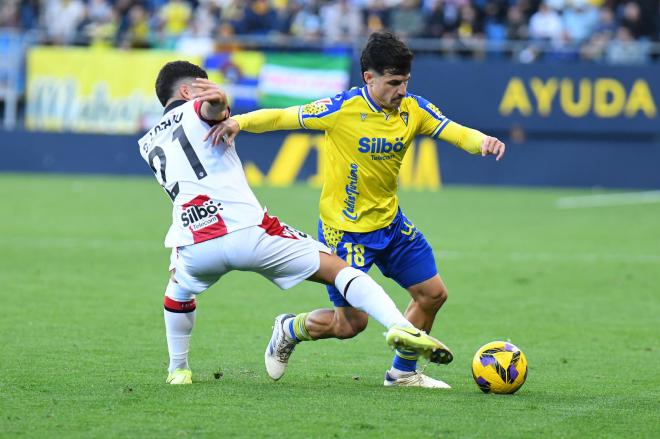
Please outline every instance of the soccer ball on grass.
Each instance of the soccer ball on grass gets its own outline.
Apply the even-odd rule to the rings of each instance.
[[[495,341],[482,346],[476,353],[472,362],[472,373],[475,381],[481,390],[485,393],[510,394],[515,393],[523,384],[527,377],[527,360],[524,354],[516,346],[511,343],[502,341]]]

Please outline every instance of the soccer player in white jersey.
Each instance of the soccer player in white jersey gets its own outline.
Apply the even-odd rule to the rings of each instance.
[[[189,344],[195,319],[195,296],[207,289],[231,270],[251,271],[261,274],[283,289],[287,289],[306,279],[335,286],[352,306],[366,312],[387,328],[386,341],[391,347],[411,349],[430,359],[451,357],[451,353],[442,343],[416,328],[405,318],[385,291],[366,274],[352,267],[331,252],[326,246],[270,216],[263,209],[249,187],[234,145],[223,144],[216,146],[204,138],[210,126],[228,118],[230,113],[225,96],[200,67],[184,61],[167,63],[160,71],[156,83],[156,93],[165,110],[162,119],[139,140],[140,152],[173,203],[172,224],[165,239],[165,245],[172,248],[170,269],[171,275],[164,297],[164,315],[169,356],[170,360],[166,382],[172,384],[191,384],[192,376],[188,363]],[[305,327],[304,315],[287,325],[281,325],[287,314],[276,317],[274,333],[265,353],[265,361],[269,375],[276,380],[284,374],[288,358],[295,345],[287,341],[294,338],[294,325]]]

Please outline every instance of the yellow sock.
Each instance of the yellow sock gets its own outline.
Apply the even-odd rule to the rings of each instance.
[[[309,334],[306,328],[305,324],[305,320],[308,314],[309,313],[302,313],[295,316],[293,320],[292,325],[293,333],[298,341],[308,341],[313,339]]]

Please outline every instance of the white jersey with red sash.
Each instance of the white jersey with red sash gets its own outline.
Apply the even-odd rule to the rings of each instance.
[[[173,202],[172,223],[165,239],[165,247],[178,247],[202,242],[225,235],[233,231],[261,224],[264,217],[264,211],[247,183],[241,162],[233,146],[222,145],[214,146],[209,142],[202,140],[209,129],[209,123],[200,115],[201,101],[175,101],[167,107],[159,123],[146,133],[139,141],[140,152],[155,174],[156,178]]]

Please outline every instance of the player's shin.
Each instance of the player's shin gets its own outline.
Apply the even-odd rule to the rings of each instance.
[[[372,278],[365,273],[352,267],[347,267],[339,271],[335,280],[335,286],[352,306],[367,313],[388,329],[393,326],[411,327],[412,326],[409,322],[398,309],[390,297]]]
[[[178,369],[189,369],[188,362],[188,354],[191,335],[195,320],[196,310],[196,306],[194,298],[187,301],[178,301],[166,295],[164,299],[164,317],[169,357],[170,361],[168,371],[171,373]]]

